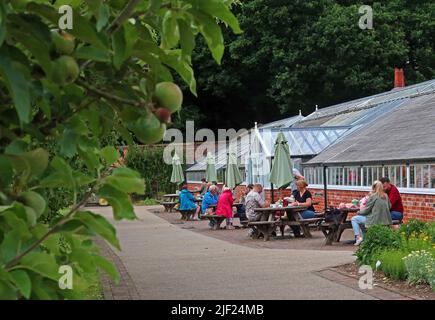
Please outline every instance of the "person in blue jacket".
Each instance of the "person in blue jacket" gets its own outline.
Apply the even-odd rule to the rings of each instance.
[[[195,210],[195,220],[198,219],[198,216],[200,208],[196,203],[193,195],[188,189],[187,185],[183,185],[179,194],[179,210]]]
[[[212,205],[216,205],[218,200],[218,189],[216,185],[211,185],[208,190],[205,194],[202,200],[202,204],[201,209],[203,215],[213,210],[211,209],[213,208],[209,208],[211,204]]]

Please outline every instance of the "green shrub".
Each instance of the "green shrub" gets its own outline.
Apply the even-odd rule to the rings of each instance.
[[[426,233],[427,232],[418,234],[413,233],[407,238],[402,232],[401,237],[401,248],[405,251],[409,253],[410,253],[414,251],[429,250],[428,251],[432,250],[433,244],[431,237]]]
[[[415,251],[404,257],[404,261],[408,274],[408,281],[413,284],[428,283],[435,292],[435,259],[431,253],[425,250],[420,251]]]
[[[425,233],[431,238],[431,242],[434,243],[435,243],[435,222],[431,222],[426,224]]]
[[[410,219],[407,224],[402,224],[400,227],[399,232],[404,235],[407,239],[412,235],[417,235],[417,236],[425,231],[426,227],[426,223],[420,220],[416,219]]]
[[[359,248],[355,254],[360,264],[364,264],[371,265],[374,260],[374,256],[381,251],[388,249],[400,249],[400,235],[396,232],[387,226],[379,225],[369,227],[363,241]]]
[[[145,198],[157,198],[159,193],[167,193],[174,192],[176,187],[170,180],[172,170],[172,166],[168,165],[163,162],[163,147],[146,147],[142,150],[140,146],[134,145],[129,148],[125,161],[125,165],[130,168],[139,172],[145,181]]]
[[[402,280],[406,279],[407,273],[403,258],[409,253],[399,250],[394,250],[392,251],[382,251],[376,256],[375,260],[379,260],[381,262],[380,269],[390,278],[398,280]]]

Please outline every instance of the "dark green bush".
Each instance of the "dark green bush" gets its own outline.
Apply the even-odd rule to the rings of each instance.
[[[370,227],[365,235],[364,240],[355,254],[360,264],[364,264],[371,265],[374,261],[375,255],[384,250],[389,249],[400,249],[400,237],[399,233],[394,231],[390,227],[381,225],[375,225]]]
[[[129,147],[125,161],[125,165],[130,168],[139,172],[145,181],[145,192],[144,199],[149,198],[158,198],[161,193],[174,193],[176,187],[170,180],[172,170],[172,166],[168,165],[163,162],[163,147],[143,147],[136,145]]]

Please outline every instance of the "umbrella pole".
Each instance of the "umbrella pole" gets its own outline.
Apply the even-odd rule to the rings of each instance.
[[[323,171],[324,189],[324,207],[325,211],[326,211],[328,207],[327,192],[327,167],[325,166],[323,167]]]
[[[271,185],[271,202],[274,203],[274,187],[272,182]]]
[[[271,185],[271,203],[274,203],[274,186],[272,182]],[[271,158],[270,165],[270,170],[272,170],[273,163],[272,162],[274,157],[273,156],[269,157]]]

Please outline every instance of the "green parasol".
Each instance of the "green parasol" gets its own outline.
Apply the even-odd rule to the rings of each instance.
[[[207,155],[206,174],[205,179],[206,177],[206,181],[209,182],[217,181],[217,174],[215,164],[215,160],[213,155],[211,154],[213,153],[208,152]]]
[[[174,183],[179,184],[183,183],[185,180],[183,170],[179,156],[175,153],[172,159],[172,172],[170,182]]]
[[[290,157],[290,153],[286,138],[282,132],[279,132],[275,143],[275,147],[274,158],[269,178],[270,182],[276,186],[277,188],[281,188],[286,186],[294,180],[292,170],[293,166]]]

